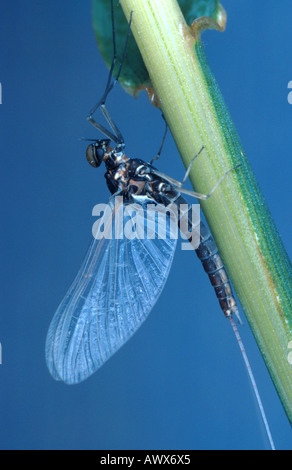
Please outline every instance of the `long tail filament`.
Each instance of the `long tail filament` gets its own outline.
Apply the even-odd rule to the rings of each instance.
[[[249,361],[241,338],[234,320],[232,316],[228,316],[229,319],[234,332],[245,363],[251,382],[256,398],[260,411],[264,424],[271,448],[271,450],[276,450],[270,430],[269,426],[263,406],[258,389],[256,383]]]

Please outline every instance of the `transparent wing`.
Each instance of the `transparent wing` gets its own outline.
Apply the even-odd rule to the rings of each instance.
[[[111,198],[109,202],[112,214],[104,225],[104,237],[98,240],[93,238],[80,270],[56,312],[49,329],[46,342],[46,359],[49,370],[54,378],[70,384],[81,382],[93,373],[133,335],[147,317],[158,298],[167,279],[173,258],[177,240],[173,223],[168,230],[168,237],[158,239],[161,224],[157,223],[157,211],[147,211],[147,223],[148,237],[129,239],[145,226],[146,209],[145,202],[136,213],[136,217],[121,217],[121,198]],[[112,238],[104,238],[112,233]],[[123,233],[127,233],[127,237],[123,237]]]

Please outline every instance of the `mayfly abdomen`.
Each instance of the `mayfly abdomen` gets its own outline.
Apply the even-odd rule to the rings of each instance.
[[[226,316],[230,316],[233,312],[238,315],[238,310],[235,298],[234,297],[227,273],[215,242],[209,230],[201,220],[200,225],[200,245],[195,251],[203,266],[205,271],[208,275],[211,283],[214,288],[215,292],[220,304],[221,308]]]
[[[233,294],[228,275],[214,239],[213,238],[210,231],[202,221],[195,226],[192,217],[192,207],[188,204],[188,228],[192,227],[192,231],[200,229],[200,242],[199,246],[195,248],[196,253],[202,264],[205,271],[208,275],[212,286],[213,286],[222,310],[227,317],[233,314],[239,317],[236,301]],[[187,204],[184,198],[180,195],[175,202],[178,205]],[[182,231],[181,216],[179,220],[180,228]],[[189,242],[193,242],[190,238]]]

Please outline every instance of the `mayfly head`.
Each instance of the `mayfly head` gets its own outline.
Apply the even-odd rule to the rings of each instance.
[[[108,139],[100,139],[88,145],[86,152],[86,157],[89,164],[95,168],[99,167],[101,164],[103,160],[105,155],[109,149],[110,140]]]

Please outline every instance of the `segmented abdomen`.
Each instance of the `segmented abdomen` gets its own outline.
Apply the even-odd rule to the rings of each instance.
[[[211,283],[214,288],[221,307],[225,315],[229,316],[233,313],[238,314],[238,310],[236,302],[234,298],[228,275],[225,268],[216,244],[209,230],[201,220],[200,225],[200,245],[195,251],[209,277]]]
[[[238,307],[232,291],[228,275],[225,268],[214,239],[213,238],[210,231],[202,221],[200,221],[200,243],[199,247],[195,249],[196,253],[209,277],[211,283],[214,288],[215,292],[220,304],[221,308],[226,316],[232,315],[234,313],[239,319]],[[198,229],[198,225],[194,227],[192,219],[192,209],[189,204],[188,215],[189,227],[193,230]],[[179,196],[175,202],[178,207],[182,204],[188,204],[182,196]],[[180,224],[180,217],[179,219],[179,226]]]

